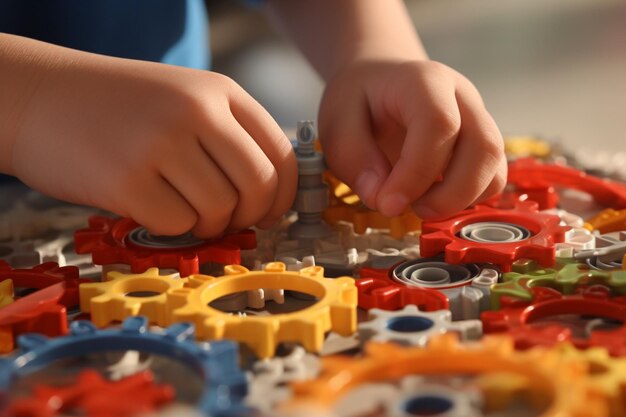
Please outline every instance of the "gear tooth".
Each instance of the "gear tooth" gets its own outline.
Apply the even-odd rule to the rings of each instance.
[[[315,266],[311,266],[301,269],[299,272],[300,275],[307,276],[313,278],[323,278],[324,276],[324,268],[318,265],[313,265]]]
[[[287,269],[285,263],[281,262],[268,262],[264,268],[264,272],[271,273],[281,273],[286,271]]]
[[[226,265],[224,268],[224,274],[225,276],[229,276],[243,274],[247,273],[250,271],[248,269],[240,265]]]

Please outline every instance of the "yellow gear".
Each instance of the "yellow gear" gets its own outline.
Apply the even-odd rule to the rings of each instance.
[[[159,268],[151,268],[143,273],[137,274],[126,274],[118,272],[109,272],[106,277],[106,281],[93,283],[86,283],[79,286],[80,305],[81,311],[91,313],[91,320],[99,327],[103,327],[114,321],[121,321],[130,316],[142,315],[147,317],[150,322],[162,326],[167,326],[167,315],[166,292],[173,289],[182,288],[187,279],[179,278],[177,274],[165,275],[159,275]],[[134,292],[139,296],[133,296]]]
[[[553,348],[564,358],[583,361],[587,364],[586,369],[586,382],[590,391],[594,394],[604,399],[608,402],[611,412],[611,417],[621,417],[626,416],[626,402],[623,397],[626,390],[626,357],[611,357],[606,349],[598,347],[584,350],[577,349],[570,344],[562,344]]]
[[[11,279],[7,279],[0,282],[0,308],[8,305],[14,302],[14,297],[13,299],[14,294],[13,282]]]
[[[307,350],[316,352],[320,351],[324,342],[325,333],[331,330],[347,337],[356,331],[357,319],[357,292],[353,278],[345,277],[331,279],[324,277],[322,267],[316,266],[310,267],[294,272],[286,270],[285,264],[278,262],[268,263],[263,271],[250,271],[241,265],[230,265],[225,268],[225,276],[219,278],[203,275],[191,275],[186,287],[168,291],[167,298],[171,323],[184,321],[193,322],[196,326],[198,337],[202,339],[232,339],[243,343],[250,347],[260,359],[273,356],[279,342],[300,342]],[[209,304],[221,297],[244,291],[260,289],[280,289],[296,291],[315,296],[318,301],[313,305],[302,310],[289,313],[263,316],[248,316],[234,315],[212,308]]]
[[[508,395],[498,398],[505,391],[518,392],[523,389],[531,405],[541,410],[540,417],[607,417],[608,410],[605,402],[591,394],[584,382],[584,365],[580,360],[560,358],[557,352],[539,348],[516,353],[512,339],[501,336],[488,336],[478,343],[461,344],[455,334],[445,334],[432,339],[426,348],[407,347],[386,343],[370,343],[366,345],[364,357],[356,358],[341,356],[322,358],[322,371],[319,377],[312,381],[292,383],[294,395],[292,400],[284,404],[285,410],[303,409],[324,411],[329,409],[344,395],[352,389],[362,384],[381,382],[398,379],[410,375],[443,375],[448,374],[475,375],[483,380],[481,385],[486,389],[487,406],[497,407],[513,395]]]
[[[552,151],[551,146],[548,142],[529,136],[516,136],[504,138],[505,152],[507,156],[520,157],[528,157],[530,156],[540,158],[545,158],[551,155]]]
[[[415,231],[421,230],[421,219],[416,216],[414,212],[408,209],[403,213],[394,217],[385,217],[381,213],[369,209],[362,204],[358,196],[345,184],[340,181],[329,172],[326,172],[324,178],[329,185],[331,194],[329,207],[324,212],[324,220],[329,224],[334,225],[340,221],[344,221],[352,224],[356,234],[364,234],[367,228],[384,229],[388,229],[390,236],[396,239],[402,239],[407,233]]]

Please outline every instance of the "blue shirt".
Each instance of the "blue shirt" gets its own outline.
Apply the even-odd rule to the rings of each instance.
[[[207,12],[203,0],[0,0],[0,31],[85,51],[112,56],[159,62],[201,69],[209,69],[210,61]]]

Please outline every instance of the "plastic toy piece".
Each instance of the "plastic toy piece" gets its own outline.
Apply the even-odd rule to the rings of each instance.
[[[626,230],[626,209],[618,210],[610,208],[604,210],[595,216],[587,220],[587,222],[592,229],[598,231],[602,234]]]
[[[14,302],[13,296],[14,292],[13,285],[13,281],[9,279],[4,280],[0,281],[0,308],[1,308],[10,304]]]
[[[626,403],[623,396],[626,388],[626,358],[615,358],[610,356],[605,348],[592,348],[584,350],[575,349],[571,344],[560,344],[554,348],[561,357],[580,361],[586,363],[585,372],[586,370],[585,380],[590,391],[607,402],[612,416],[622,416],[626,415]]]
[[[21,336],[18,341],[20,352],[9,358],[0,360],[0,390],[7,391],[19,378],[32,373],[59,359],[81,356],[99,352],[135,350],[151,354],[166,356],[185,364],[202,379],[204,385],[196,407],[201,411],[216,417],[239,415],[245,415],[250,410],[241,403],[247,392],[246,378],[238,366],[238,350],[236,344],[228,341],[198,344],[194,342],[195,330],[193,324],[185,323],[173,325],[159,333],[148,332],[148,320],[144,317],[133,317],[124,321],[122,329],[108,329],[98,331],[92,323],[85,321],[72,322],[69,336],[50,339],[40,334],[30,334]]]
[[[506,332],[514,338],[516,347],[520,349],[525,349],[535,346],[543,346],[550,347],[560,342],[569,341],[579,348],[587,348],[595,346],[605,347],[613,356],[626,356],[626,326],[623,325],[613,330],[591,331],[587,338],[575,337],[570,329],[564,325],[555,324],[545,325],[533,324],[538,320],[549,317],[574,314],[588,316],[596,316],[626,322],[626,296],[610,297],[610,290],[606,287],[599,285],[594,285],[580,290],[580,294],[572,295],[564,295],[551,288],[539,287],[531,287],[533,298],[531,302],[524,302],[510,298],[501,298],[501,311],[488,311],[482,313],[483,329],[485,333],[495,333]]]
[[[375,278],[376,283],[364,284],[357,283],[357,285],[388,287],[392,288],[400,285],[406,287],[425,290],[435,290],[448,298],[449,306],[453,320],[470,319],[478,319],[480,312],[490,308],[489,298],[490,286],[498,282],[499,273],[491,268],[484,268],[476,264],[468,264],[452,265],[447,263],[440,257],[417,259],[400,263],[388,269],[361,268],[361,276],[369,278]],[[360,307],[369,308],[367,293],[359,297]],[[378,308],[389,310],[404,307],[391,308],[382,303]]]
[[[70,280],[74,280],[78,278],[78,268],[71,266],[60,267],[56,262],[48,262],[28,268],[24,268],[20,269],[11,267],[8,263],[0,260],[0,282],[8,279],[12,280],[15,288],[34,289],[40,290],[49,286]]]
[[[356,285],[358,292],[358,306],[368,310],[374,308],[386,310],[397,310],[403,308],[408,305],[416,305],[421,311],[433,311],[445,309],[449,308],[448,298],[442,293],[436,290],[430,289],[411,287],[394,282],[385,276],[385,271],[382,275],[370,274],[370,270],[364,268],[361,272],[363,278],[356,280]]]
[[[314,142],[316,135],[312,121],[302,121],[297,124],[297,146],[295,150],[295,154],[298,164],[298,188],[293,208],[297,213],[298,217],[296,222],[290,225],[287,231],[289,239],[298,240],[300,244],[309,245],[316,239],[326,238],[332,234],[332,230],[328,224],[323,221],[322,214],[328,206],[328,187],[323,180],[323,175],[326,169],[322,154],[316,151]]]
[[[117,272],[108,272],[106,282],[88,283],[80,285],[80,303],[81,311],[91,313],[91,320],[99,327],[103,327],[115,321],[121,321],[128,317],[141,315],[147,317],[151,322],[160,326],[167,326],[167,317],[166,292],[172,289],[182,288],[187,280],[177,278],[176,274],[168,275],[159,275],[159,268],[151,268],[140,274],[124,274]]]
[[[457,333],[461,340],[475,340],[480,338],[482,334],[482,324],[480,320],[464,320],[452,322],[452,316],[449,310],[442,310],[431,312],[420,312],[415,305],[408,305],[401,310],[397,311],[386,311],[378,309],[369,309],[370,321],[359,323],[359,332],[364,339],[379,342],[392,342],[412,346],[425,346],[430,339],[436,335],[451,332]]]
[[[350,390],[364,384],[394,380],[410,375],[487,375],[496,373],[508,378],[525,381],[529,403],[541,409],[539,417],[596,417],[605,416],[606,406],[601,400],[590,395],[576,363],[560,360],[553,352],[537,349],[526,352],[515,352],[510,338],[485,338],[479,344],[461,345],[453,333],[434,337],[425,348],[408,348],[390,344],[369,343],[365,348],[365,356],[357,359],[341,356],[322,358],[322,371],[319,377],[312,381],[292,384],[295,398],[284,407],[293,410],[299,407],[304,410],[322,412],[329,409]],[[487,402],[490,394],[485,392]]]
[[[232,339],[247,344],[259,358],[272,357],[279,342],[300,342],[307,350],[317,352],[321,350],[326,332],[331,330],[347,337],[356,331],[356,318],[357,292],[352,278],[346,277],[332,279],[324,278],[324,269],[318,266],[306,268],[296,272],[287,271],[285,264],[278,262],[266,264],[264,271],[250,271],[243,266],[231,265],[225,267],[225,276],[219,278],[203,275],[196,275],[189,277],[188,285],[184,288],[169,291],[167,297],[172,322],[189,321],[196,324],[199,337],[209,339]],[[232,315],[213,308],[208,304],[221,297],[243,291],[255,290],[259,288],[292,290],[316,297],[318,301],[306,309],[284,314],[264,316],[244,316]]]
[[[508,157],[523,158],[527,157],[548,158],[552,152],[551,144],[544,140],[528,136],[516,136],[505,138],[504,142],[505,148],[505,152]]]
[[[492,263],[498,265],[505,272],[510,271],[512,263],[517,259],[526,258],[537,260],[542,266],[553,266],[555,259],[555,244],[564,241],[566,231],[571,229],[567,226],[560,226],[560,217],[538,212],[536,203],[530,202],[518,203],[516,210],[502,210],[483,206],[479,206],[460,212],[457,216],[439,221],[423,222],[420,249],[422,256],[431,257],[445,252],[445,261],[452,264],[467,263]]]
[[[42,385],[36,386],[34,390],[34,398],[15,400],[9,407],[8,414],[14,417],[53,417],[62,415],[73,409],[80,409],[86,417],[132,417],[142,413],[152,412],[161,406],[170,402],[175,398],[175,392],[171,385],[157,384],[154,379],[154,375],[149,371],[144,371],[117,381],[106,381],[96,370],[86,369],[79,374],[75,385],[64,387],[54,387]]]
[[[324,220],[330,224],[334,225],[342,221],[352,223],[354,232],[358,234],[364,234],[368,228],[379,229],[388,229],[391,237],[395,239],[402,239],[407,233],[417,231],[421,229],[421,219],[417,217],[412,210],[408,210],[398,216],[389,218],[382,215],[378,212],[369,209],[362,204],[358,196],[345,184],[340,181],[328,171],[324,174],[324,178],[329,185],[331,190],[330,206],[324,211]]]
[[[592,267],[598,269],[621,269],[624,264],[623,260],[626,256],[626,232],[614,232],[595,237],[595,248],[586,250],[579,251],[572,256],[579,261],[583,260]]]
[[[29,288],[46,285],[46,287],[19,299],[0,310],[0,353],[7,353],[14,350],[16,337],[29,332],[37,332],[53,337],[67,334],[67,308],[79,305],[79,297],[78,288],[80,283],[85,281],[78,278],[78,269],[74,267],[65,267],[59,268],[57,264],[47,263],[38,266],[32,269],[20,270],[12,270],[4,265],[5,269],[0,274],[6,277],[12,277],[15,286]],[[50,282],[60,281],[50,286]],[[38,278],[42,282],[37,282]]]
[[[246,403],[267,415],[273,412],[276,405],[290,398],[291,394],[288,384],[295,381],[309,380],[314,378],[318,375],[320,367],[319,358],[315,355],[308,353],[300,346],[296,346],[286,356],[273,358],[255,362],[251,374],[250,388]]]
[[[479,417],[484,415],[482,394],[477,387],[468,387],[457,381],[452,377],[447,378],[439,377],[433,382],[422,376],[408,376],[403,378],[397,383],[391,382],[362,385],[350,391],[334,406],[330,416],[352,416],[373,415],[377,412],[385,416],[403,417],[435,415],[454,417]]]
[[[615,294],[626,295],[626,270],[606,271],[595,270],[583,264],[568,264],[559,270],[549,269],[544,270],[540,269],[525,274],[521,274],[512,272],[504,274],[502,283],[496,284],[491,288],[492,302],[492,307],[495,311],[500,308],[500,299],[504,296],[531,302],[533,295],[531,288],[536,287],[547,287],[555,289],[564,294],[574,294],[576,290],[584,286],[602,285],[611,289]]]
[[[240,250],[256,248],[256,235],[251,229],[229,235],[217,240],[204,241],[196,239],[189,234],[175,237],[162,237],[150,235],[145,229],[131,219],[126,218],[116,219],[99,216],[90,217],[88,228],[75,232],[75,249],[78,254],[92,253],[93,262],[100,265],[121,264],[130,265],[132,273],[141,273],[152,267],[177,269],[183,277],[200,272],[200,265],[212,262],[223,264],[240,263]]]
[[[596,177],[567,166],[555,164],[543,164],[532,158],[523,158],[509,164],[508,177],[508,182],[517,186],[522,186],[530,184],[537,185],[549,185],[573,189],[588,193],[599,203],[611,208],[618,209],[626,208],[626,184]]]

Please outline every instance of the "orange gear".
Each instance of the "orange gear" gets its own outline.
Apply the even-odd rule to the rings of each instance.
[[[322,371],[319,377],[313,381],[293,383],[294,398],[283,406],[287,409],[298,409],[303,406],[309,409],[327,410],[350,390],[362,384],[392,380],[415,374],[430,375],[461,374],[500,379],[499,384],[493,384],[493,392],[486,392],[487,404],[497,405],[501,400],[495,394],[501,395],[504,386],[519,391],[521,384],[528,393],[530,404],[541,409],[540,417],[600,417],[608,415],[607,404],[601,399],[592,395],[584,379],[584,362],[560,357],[557,352],[543,349],[533,349],[523,352],[515,352],[512,340],[506,337],[486,337],[481,343],[462,345],[455,334],[447,334],[432,339],[426,348],[407,348],[392,344],[369,343],[365,348],[365,356],[357,359],[344,356],[322,358]]]

